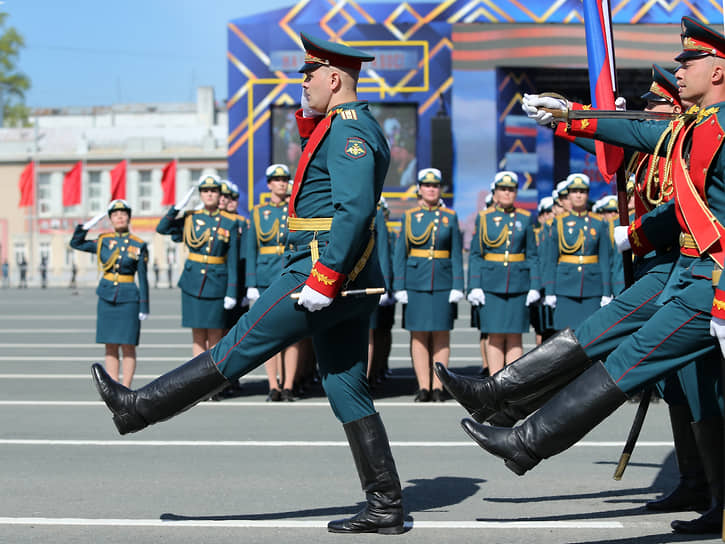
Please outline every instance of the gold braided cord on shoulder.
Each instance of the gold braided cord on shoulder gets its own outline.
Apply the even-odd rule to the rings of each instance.
[[[104,273],[111,269],[116,263],[118,259],[120,252],[120,247],[116,247],[112,252],[110,258],[104,263],[101,256],[101,252],[103,239],[108,237],[111,235],[103,235],[98,238],[97,243],[96,251],[97,257],[97,263],[98,271]]]
[[[409,244],[420,245],[425,244],[429,239],[434,227],[434,223],[432,221],[422,234],[417,236],[413,235],[411,226],[412,210],[407,212],[406,213],[406,248],[409,252]]]
[[[659,160],[651,160],[647,172],[644,185],[644,200],[655,207],[662,203],[663,197],[663,186],[664,180],[659,179]],[[671,121],[665,131],[660,135],[652,154],[654,157],[658,157],[660,149],[668,135],[670,138],[665,159],[666,163],[666,173],[667,167],[671,158],[670,154],[674,144],[676,134],[674,121]]]
[[[674,185],[672,177],[672,163],[673,159],[672,155],[675,143],[681,131],[689,125],[685,118],[684,120],[675,126],[673,125],[672,133],[666,153],[665,174],[664,179],[660,181],[661,186],[660,193],[661,193],[660,204],[665,196],[669,197],[674,192]]]
[[[256,234],[258,247],[261,247],[262,244],[270,241],[278,235],[279,231],[279,219],[275,219],[270,231],[264,232],[261,227],[261,221],[259,213],[259,207],[255,207],[253,213],[253,218]]]
[[[184,226],[184,241],[187,246],[194,249],[197,249],[204,245],[209,239],[211,235],[211,229],[207,228],[200,236],[196,236],[193,224],[193,214],[186,215]]]
[[[614,224],[614,220],[610,220],[608,221],[609,225],[609,232],[610,240],[613,246],[615,244],[614,237],[614,229],[615,225]]]
[[[557,223],[558,243],[560,253],[567,254],[572,254],[582,249],[585,237],[584,230],[579,228],[579,234],[575,243],[571,245],[567,244],[564,238],[563,220],[561,216],[556,218]]]
[[[481,254],[484,255],[483,247],[484,243],[488,247],[494,249],[500,247],[507,240],[509,233],[509,229],[508,224],[505,224],[499,235],[495,240],[492,240],[488,237],[487,228],[486,214],[481,213],[479,235],[479,242],[481,246]]]

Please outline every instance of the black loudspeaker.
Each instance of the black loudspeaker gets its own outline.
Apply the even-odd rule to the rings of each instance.
[[[442,175],[442,188],[443,192],[450,192],[453,186],[453,140],[451,126],[451,118],[443,112],[439,112],[431,121],[431,165],[426,165],[420,164],[419,168],[433,167],[439,169]]]

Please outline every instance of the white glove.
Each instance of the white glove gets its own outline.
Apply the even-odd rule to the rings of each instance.
[[[543,304],[552,308],[556,308],[557,299],[556,295],[546,295],[544,299],[544,300]]]
[[[626,98],[622,96],[616,98],[614,102],[615,104],[615,109],[619,111],[626,111],[627,107]]]
[[[83,224],[82,227],[85,231],[89,230],[99,222],[106,216],[106,212],[102,212]]]
[[[236,305],[236,298],[234,297],[225,296],[224,299],[223,303],[224,307],[225,310],[229,310],[233,309]]]
[[[725,319],[717,317],[712,317],[710,323],[710,335],[716,338],[719,344],[720,349],[721,353],[725,355]]]
[[[628,226],[615,226],[613,236],[614,234],[614,239],[617,249],[620,253],[625,251],[631,249],[628,233]]]
[[[303,89],[300,101],[303,112],[303,117],[308,118],[315,117],[319,117],[325,114],[320,112],[310,107],[309,102]]]
[[[603,307],[610,303],[613,299],[613,297],[611,296],[604,295],[601,297],[600,306],[601,307]]]
[[[400,303],[403,304],[407,304],[408,302],[408,295],[406,290],[403,290],[399,291],[395,291],[394,296],[395,300]]]
[[[481,288],[474,288],[468,293],[467,300],[474,306],[485,305],[485,294]]]
[[[540,126],[550,126],[554,118],[552,114],[540,108],[546,108],[563,111],[568,111],[568,105],[566,101],[561,99],[533,94],[530,95],[525,93],[522,102],[522,108],[529,118],[534,119]]]
[[[395,297],[389,293],[387,292],[380,296],[379,302],[379,306],[385,307],[386,306],[394,305],[396,301]]]
[[[177,210],[182,210],[188,204],[190,200],[197,188],[195,186],[190,188],[186,194],[182,198],[178,203],[174,204],[174,208]]]
[[[147,313],[139,312],[138,317],[139,321],[144,321],[148,318],[149,314]]]
[[[333,301],[333,299],[313,289],[306,284],[301,291],[298,301],[298,304],[311,312],[320,310],[330,305]]]
[[[464,299],[464,293],[460,290],[456,289],[452,289],[450,292],[449,297],[449,303],[456,303]]]
[[[526,297],[526,301],[525,305],[528,306],[538,301],[541,297],[539,291],[535,290],[531,289],[533,290],[529,290]]]
[[[250,300],[248,301],[253,302],[257,300],[260,296],[259,290],[255,287],[248,287],[246,293],[246,297]]]

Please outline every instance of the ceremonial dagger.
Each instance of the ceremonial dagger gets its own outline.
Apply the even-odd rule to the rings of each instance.
[[[339,295],[341,297],[361,297],[375,295],[381,295],[386,292],[386,288],[382,287],[378,287],[376,288],[369,288],[361,289],[345,290],[340,292]],[[300,299],[300,293],[292,293],[289,297],[295,300]]]

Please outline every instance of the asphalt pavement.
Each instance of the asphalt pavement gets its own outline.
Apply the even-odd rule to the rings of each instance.
[[[119,436],[90,379],[90,364],[103,359],[103,346],[95,343],[95,289],[69,289],[0,289],[0,543],[257,542],[365,542],[384,538],[377,535],[334,535],[326,532],[326,521],[355,513],[364,499],[343,431],[318,386],[310,385],[305,396],[292,403],[266,403],[266,378],[262,367],[245,377],[241,395],[219,402],[204,402],[185,413],[133,435]],[[521,478],[469,440],[458,423],[467,413],[454,402],[418,404],[411,402],[416,387],[408,353],[408,333],[400,329],[397,315],[390,365],[392,375],[375,389],[376,405],[386,425],[403,486],[408,530],[395,542],[594,543],[646,543],[719,541],[672,534],[671,519],[692,519],[698,513],[652,514],[644,510],[643,503],[674,487],[678,479],[665,403],[652,404],[640,439],[622,481],[611,478],[637,406],[628,402],[572,449],[544,462]],[[135,387],[191,358],[191,331],[180,328],[180,291],[163,288],[151,290],[151,316],[142,326]],[[469,306],[463,302],[452,338],[451,368],[474,374],[480,363],[477,332],[469,327]],[[524,337],[529,350],[534,340],[530,333]]]

